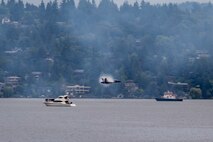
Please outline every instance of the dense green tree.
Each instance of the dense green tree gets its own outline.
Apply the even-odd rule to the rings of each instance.
[[[5,0],[1,0],[1,6],[5,6],[6,5],[4,1]]]
[[[42,23],[45,19],[45,5],[43,1],[44,0],[42,0],[39,6],[39,18],[41,21]]]
[[[200,88],[191,88],[189,94],[192,99],[200,99],[202,96],[202,92]]]
[[[68,20],[69,22],[72,17],[72,15],[75,10],[75,4],[73,0],[62,0],[61,4],[60,5],[60,16],[62,21],[66,21],[67,22]]]
[[[98,8],[99,13],[100,11],[100,15],[104,15],[103,19],[104,18],[112,19],[115,15],[116,17],[117,11],[118,13],[118,8],[116,4],[112,1],[108,0],[102,0],[99,5]]]
[[[3,92],[3,97],[8,98],[13,96],[14,95],[14,91],[12,86],[6,85],[5,87],[4,85]]]

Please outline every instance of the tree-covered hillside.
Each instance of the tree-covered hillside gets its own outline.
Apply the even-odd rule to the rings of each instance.
[[[60,4],[56,0],[46,4],[42,1],[39,6],[27,3],[25,4],[20,0],[9,0],[6,2],[2,0],[0,6],[0,74],[1,90],[0,97],[15,97],[24,96],[37,97],[51,93],[52,96],[56,96],[63,91],[65,85],[85,85],[91,87],[90,92],[82,97],[106,97],[108,98],[120,96],[127,98],[151,98],[162,95],[164,91],[171,90],[175,91],[179,96],[190,98],[212,98],[213,94],[213,28],[213,6],[210,2],[205,4],[195,3],[152,5],[143,1],[140,3],[136,2],[132,5],[125,2],[119,8],[113,1],[107,0],[102,0],[98,6],[94,0],[80,0],[79,5],[75,4],[74,0],[63,0]],[[98,80],[101,74],[110,74],[115,78],[120,79],[123,83],[105,87],[99,84]],[[4,82],[8,76],[17,76],[21,78],[20,84],[14,87]]]

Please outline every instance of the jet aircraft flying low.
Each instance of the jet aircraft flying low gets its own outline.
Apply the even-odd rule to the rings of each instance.
[[[122,82],[118,80],[111,80],[113,81],[106,79],[108,78],[100,78],[103,80],[99,83],[106,84],[118,83]]]

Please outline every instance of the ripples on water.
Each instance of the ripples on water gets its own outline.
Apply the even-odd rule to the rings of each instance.
[[[72,101],[78,105],[70,108],[64,107],[47,107],[42,104],[43,100],[41,99],[0,99],[0,142],[213,142],[213,102],[210,100],[185,100],[182,102],[157,102],[154,100],[140,100],[92,99],[78,99]]]

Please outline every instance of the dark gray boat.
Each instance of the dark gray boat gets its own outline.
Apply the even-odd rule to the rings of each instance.
[[[182,101],[184,100],[179,98],[175,99],[172,99],[160,98],[155,98],[157,102],[158,101]]]
[[[175,94],[172,92],[168,91],[163,93],[165,94],[163,96],[159,98],[155,98],[157,102],[158,101],[183,101],[183,99],[179,98],[177,98]]]

